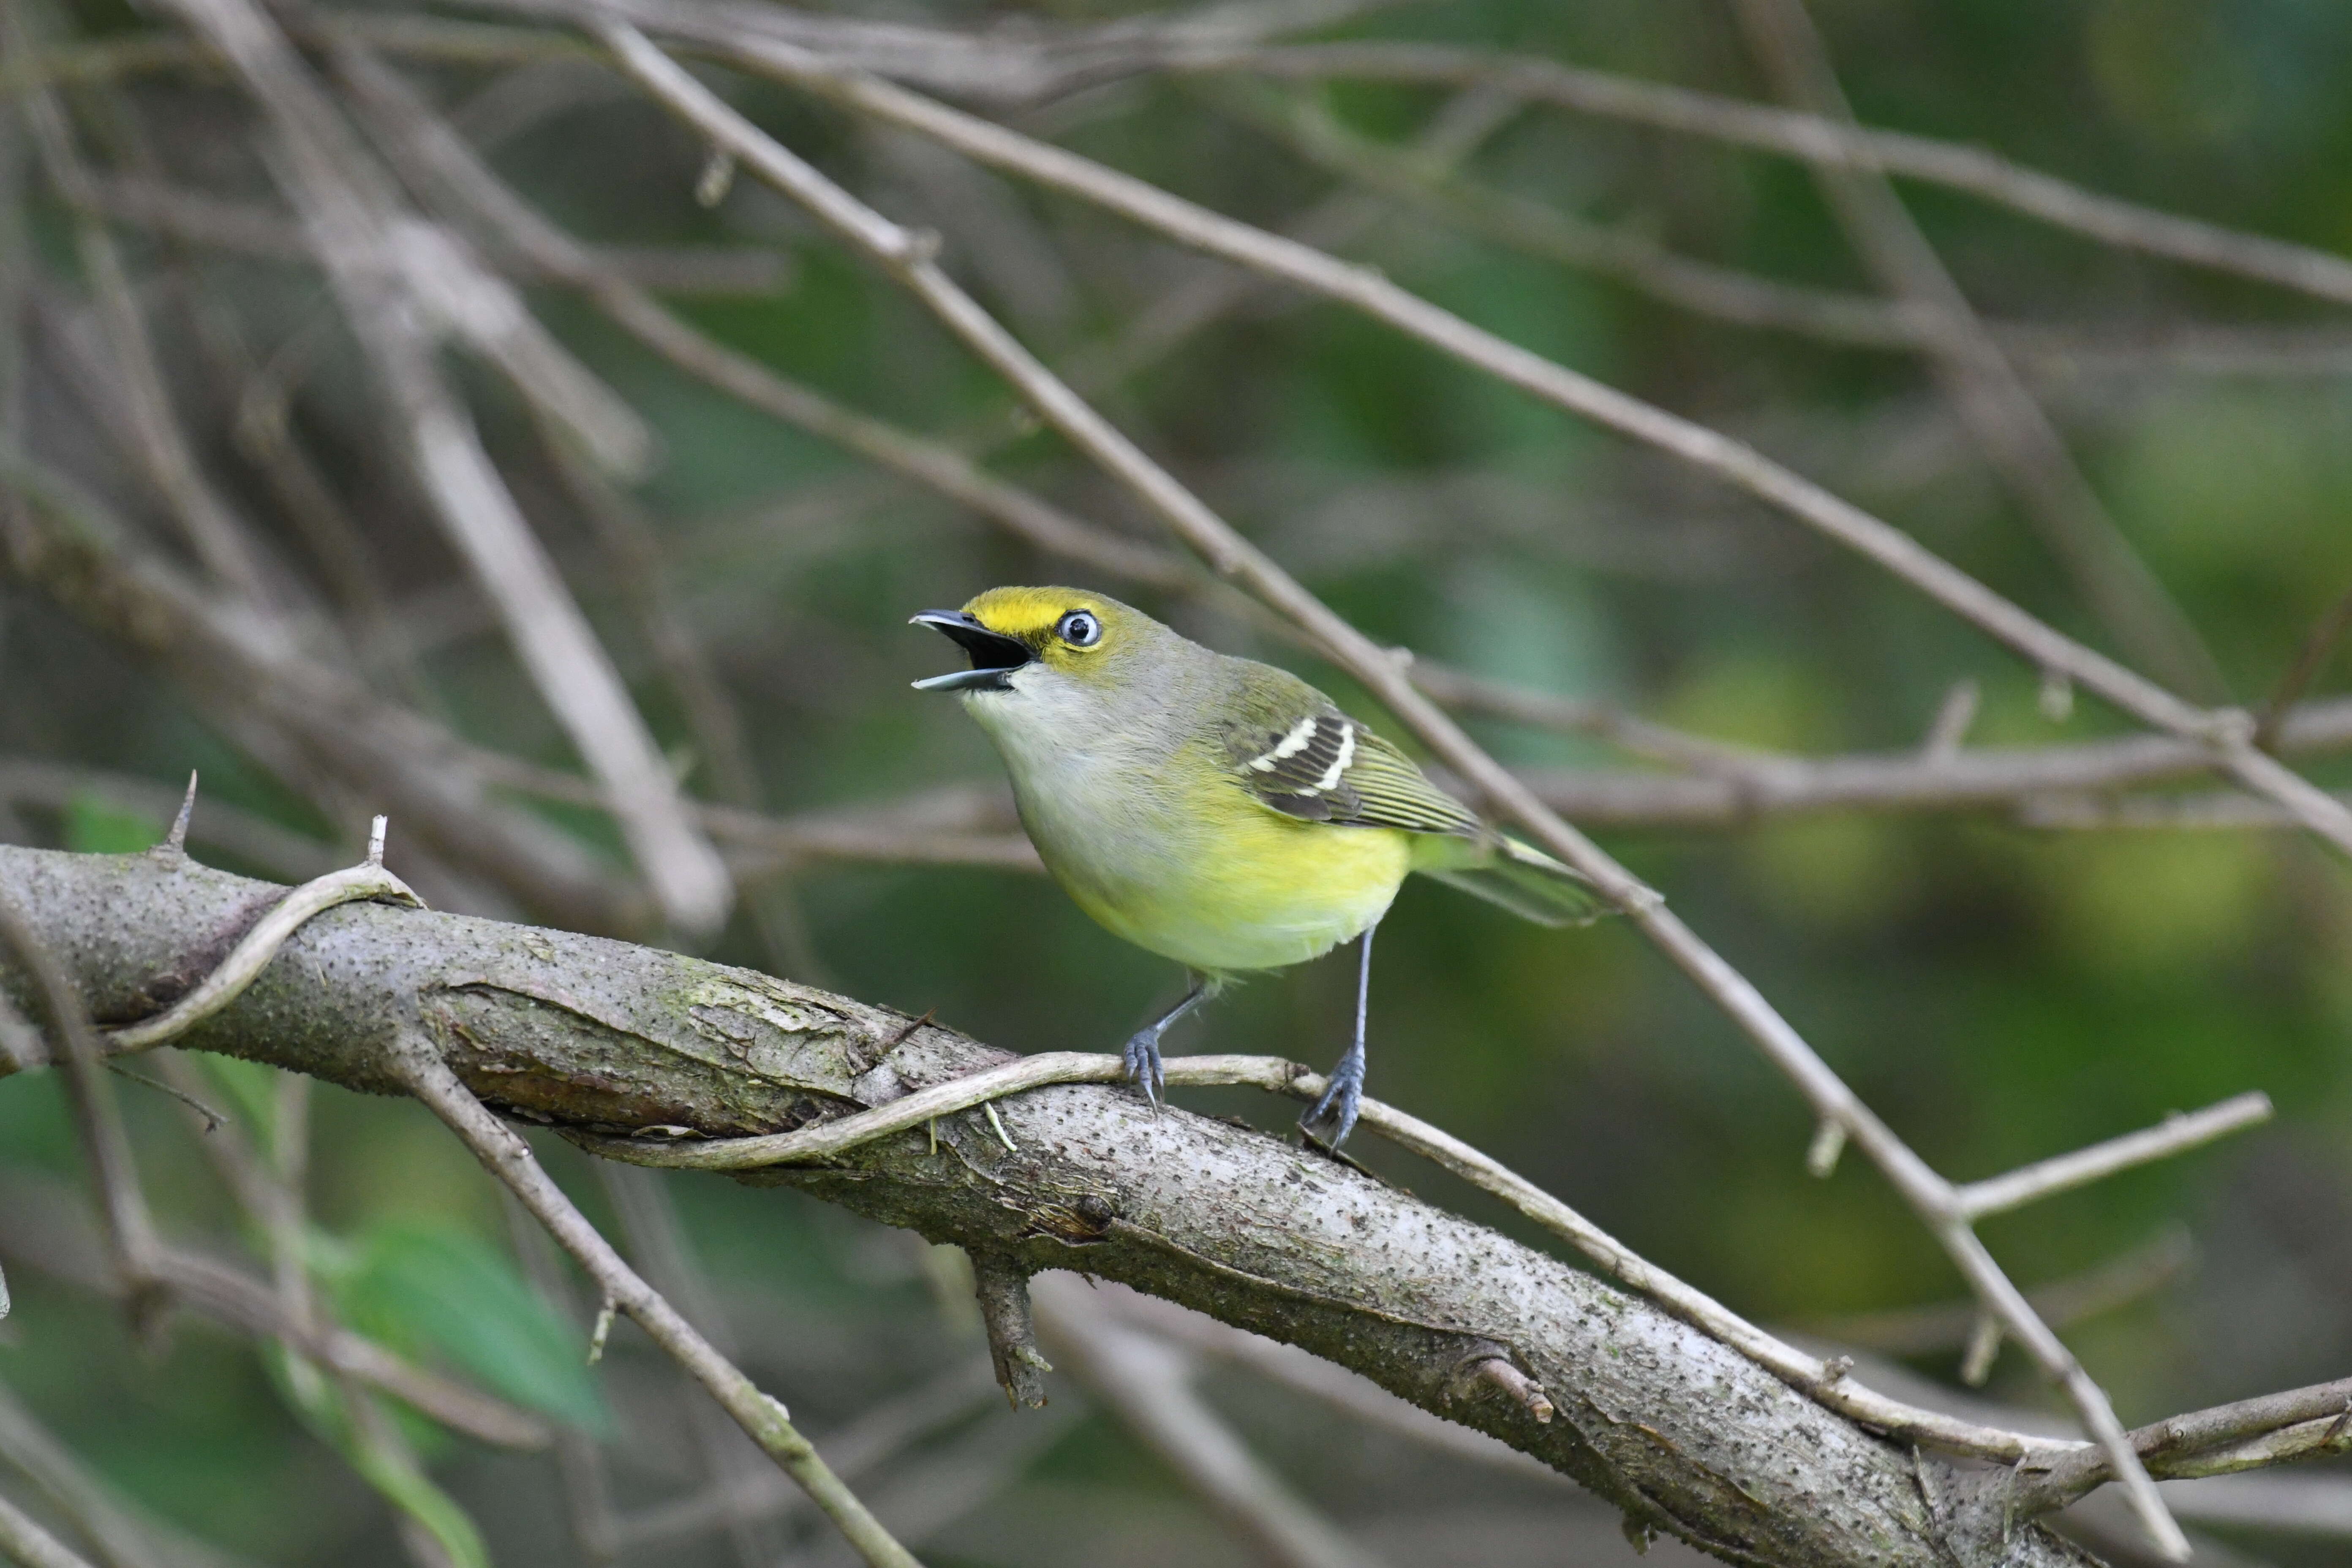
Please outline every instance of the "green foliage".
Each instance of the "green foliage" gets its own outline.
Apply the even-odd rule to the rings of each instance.
[[[70,796],[63,816],[62,832],[63,847],[79,852],[107,854],[132,853],[152,847],[164,837],[165,826],[142,813],[114,807],[87,790]]]
[[[562,1322],[520,1276],[509,1259],[468,1234],[446,1226],[395,1222],[373,1228],[346,1244],[321,1247],[321,1258],[338,1309],[355,1327],[406,1352],[431,1352],[519,1404],[584,1430],[608,1431],[611,1419],[577,1331]]]

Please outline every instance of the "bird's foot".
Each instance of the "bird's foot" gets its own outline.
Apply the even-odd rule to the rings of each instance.
[[[1351,1049],[1334,1068],[1324,1092],[1298,1121],[1302,1133],[1335,1154],[1351,1132],[1359,1116],[1366,1069],[1362,1053]],[[1318,1130],[1327,1123],[1330,1129],[1327,1135]]]
[[[1160,1030],[1157,1026],[1137,1031],[1125,1045],[1123,1058],[1127,1079],[1150,1102],[1156,1115],[1160,1108],[1164,1089],[1164,1072],[1160,1045]]]

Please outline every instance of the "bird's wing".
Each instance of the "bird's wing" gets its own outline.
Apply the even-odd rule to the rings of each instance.
[[[1382,826],[1420,833],[1480,836],[1485,831],[1475,816],[1432,784],[1405,754],[1300,682],[1299,689],[1314,704],[1284,719],[1253,718],[1233,726],[1224,739],[1235,782],[1264,805],[1294,817],[1347,826]]]

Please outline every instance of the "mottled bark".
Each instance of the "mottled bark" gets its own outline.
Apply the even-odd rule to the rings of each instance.
[[[1682,1322],[1578,1269],[1278,1139],[1177,1110],[1156,1117],[1129,1092],[1063,1085],[1000,1104],[1004,1137],[976,1110],[861,1147],[826,1167],[754,1173],[1024,1270],[1062,1268],[1119,1280],[1353,1367],[1418,1405],[1489,1433],[1570,1475],[1626,1510],[1629,1530],[1671,1532],[1728,1562],[1755,1564],[2053,1568],[2089,1561],[2035,1525],[2003,1530],[1999,1510],[1949,1505],[1981,1497],[1984,1479],[1861,1430]],[[420,1029],[478,1095],[510,1115],[555,1127],[681,1137],[773,1131],[852,1110],[1007,1058],[949,1029],[762,974],[598,938],[369,903],[333,909],[301,929],[243,997],[178,1042],[302,1071],[363,1091],[395,1092],[394,1041]],[[0,847],[0,883],[77,978],[101,1024],[152,1015],[196,981],[283,890],[162,853],[102,858]],[[1557,1415],[1542,1423],[1496,1379],[1476,1374],[1499,1350],[1547,1393]],[[22,996],[23,978],[0,968],[0,982]]]

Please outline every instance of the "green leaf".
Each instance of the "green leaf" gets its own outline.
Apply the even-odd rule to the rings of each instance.
[[[74,852],[109,854],[136,853],[152,847],[165,837],[165,826],[146,814],[115,807],[92,792],[81,791],[68,798],[63,813],[64,847]]]
[[[503,1255],[467,1234],[445,1227],[403,1223],[382,1227],[357,1238],[347,1268],[334,1270],[333,1287],[341,1313],[356,1328],[406,1352],[429,1350],[508,1399],[570,1425],[597,1432],[610,1430],[610,1418],[585,1358],[585,1343],[533,1291]]]

